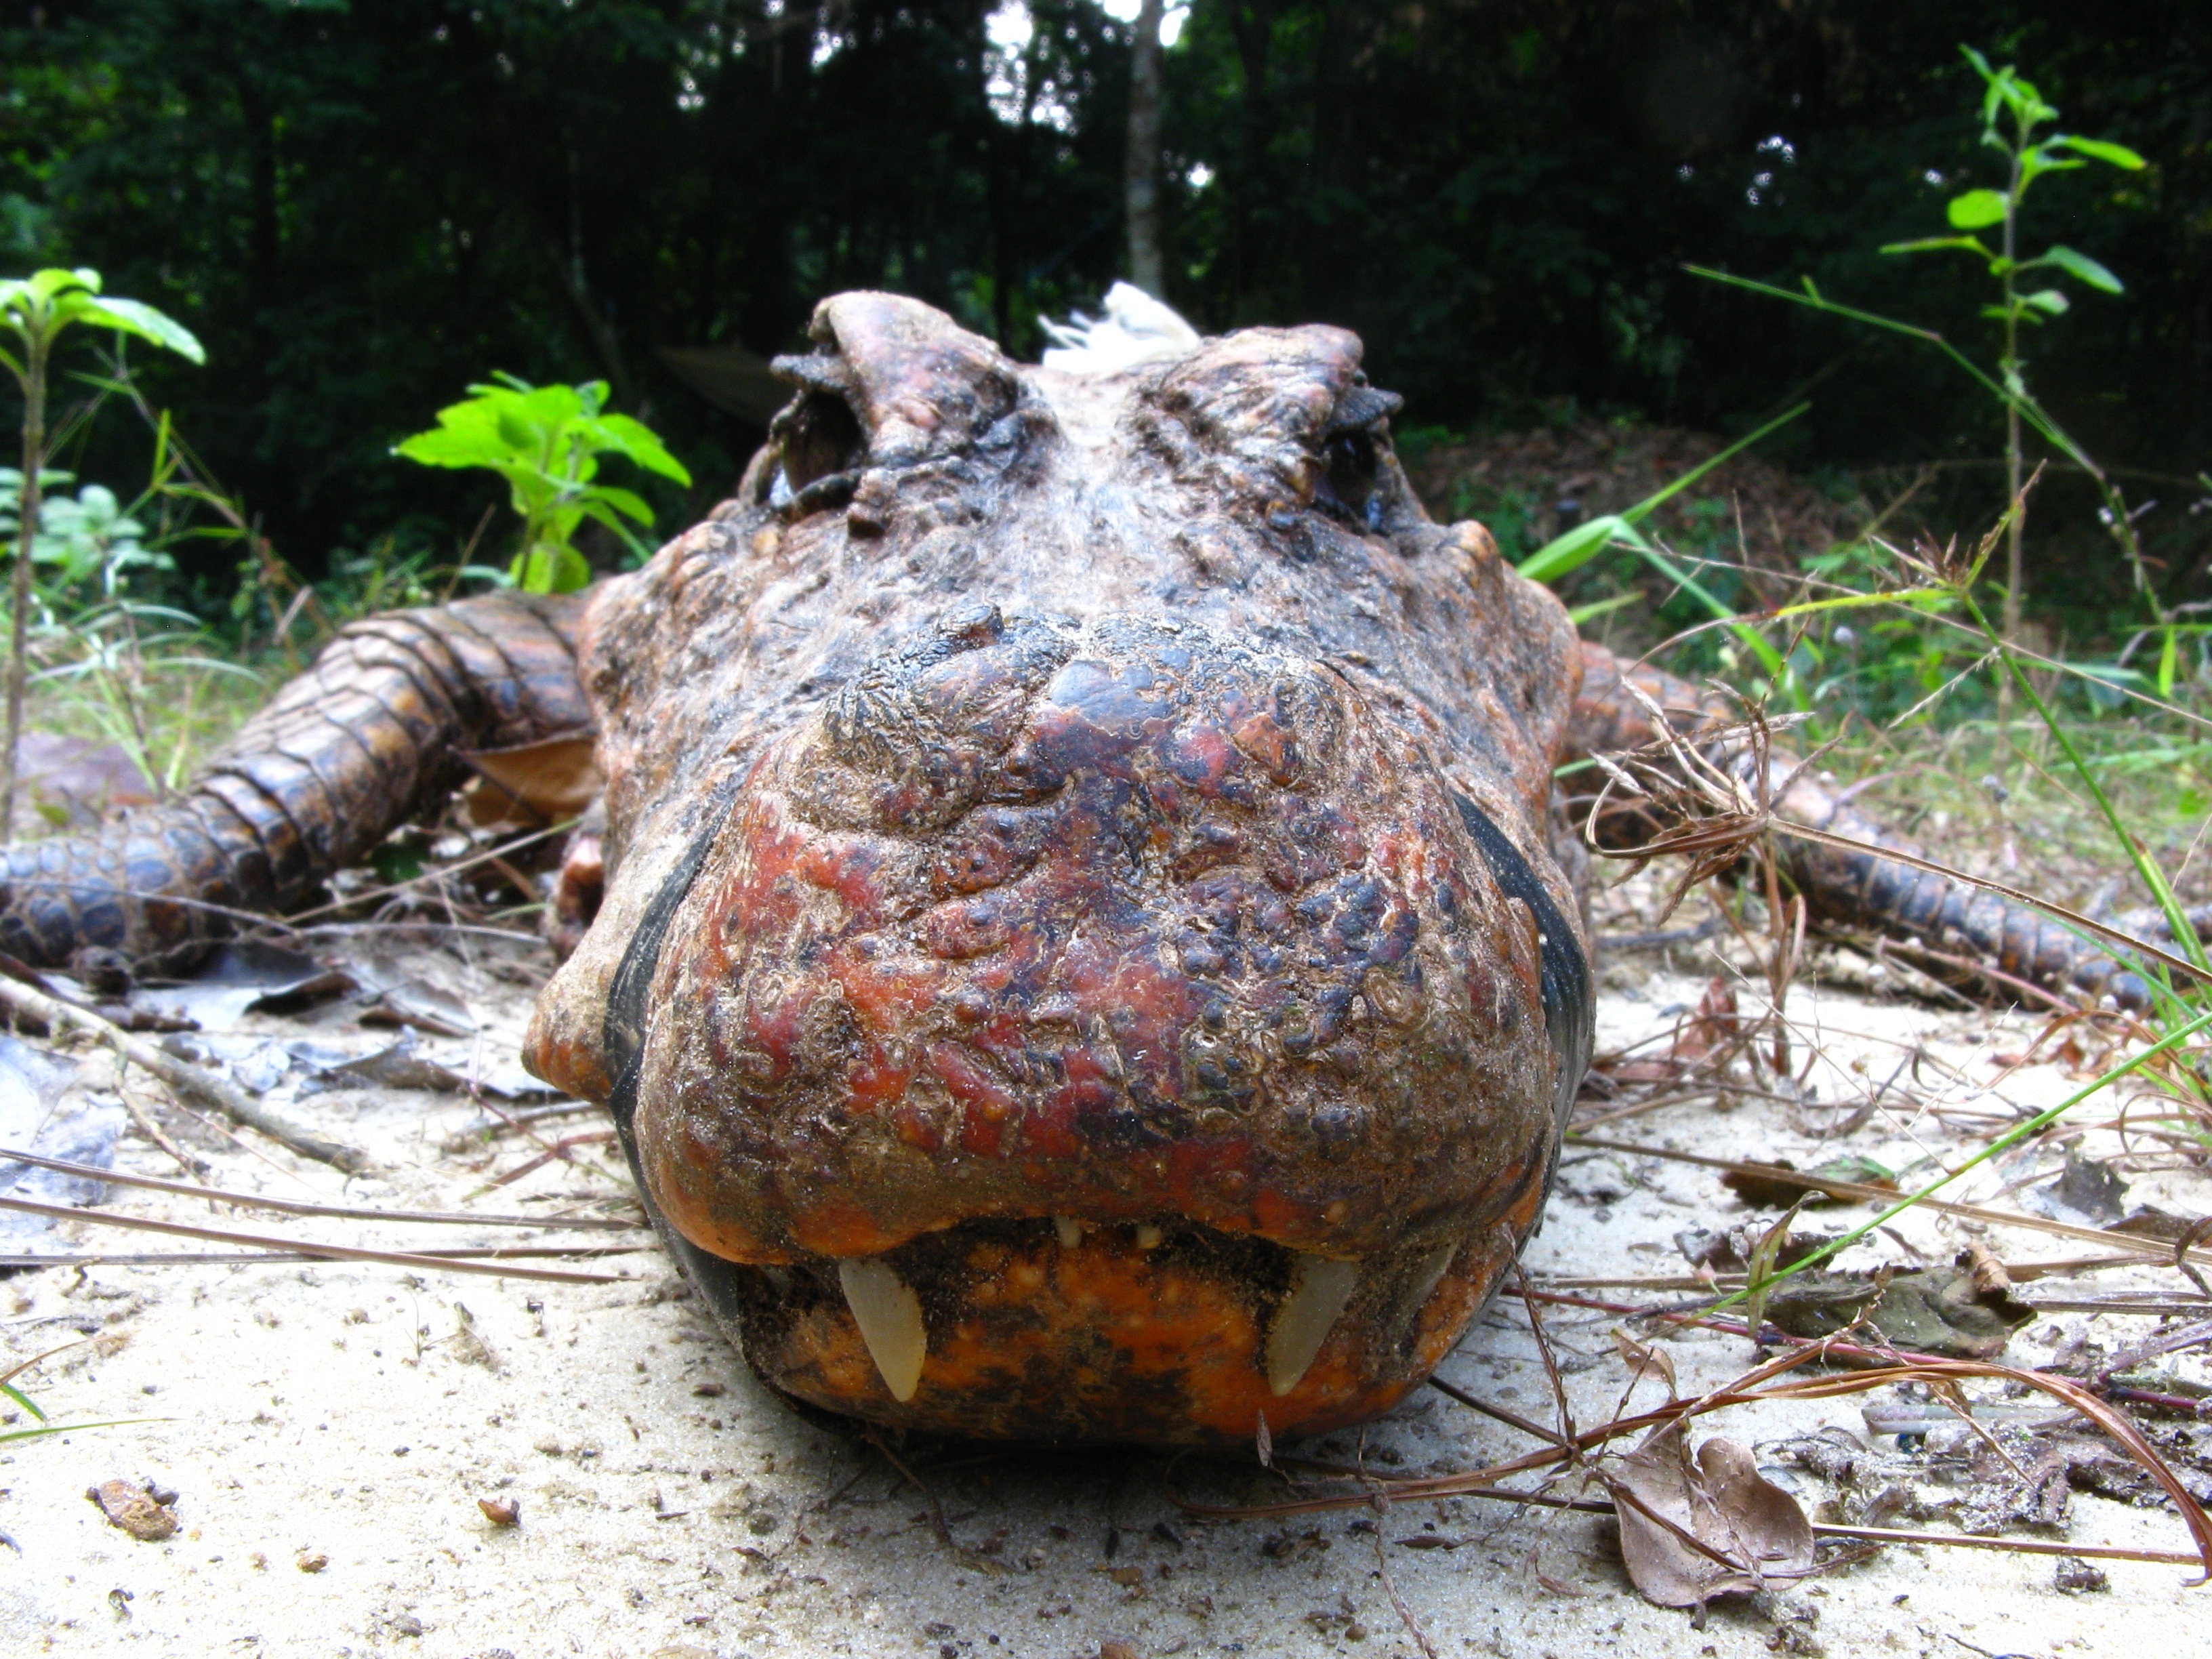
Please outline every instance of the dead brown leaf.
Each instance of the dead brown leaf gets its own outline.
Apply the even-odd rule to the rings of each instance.
[[[1674,1397],[1678,1392],[1675,1370],[1671,1355],[1656,1345],[1648,1345],[1638,1340],[1621,1328],[1615,1327],[1612,1334],[1616,1347],[1632,1371],[1630,1389],[1649,1374],[1663,1379],[1670,1397]]]
[[[1797,1203],[1813,1206],[1860,1201],[1800,1182],[1748,1170],[1733,1170],[1723,1176],[1723,1184],[1753,1207],[1786,1208]],[[1898,1190],[1893,1173],[1862,1155],[1847,1155],[1829,1160],[1806,1174],[1844,1182],[1877,1187],[1891,1193]],[[1790,1160],[1777,1158],[1765,1166],[1779,1172],[1796,1173],[1796,1167]]]
[[[1935,1267],[1908,1273],[1800,1273],[1775,1289],[1764,1309],[1765,1320],[1791,1335],[1818,1340],[1837,1334],[1863,1319],[1897,1347],[1915,1352],[1966,1359],[1993,1359],[2002,1353],[2013,1333],[2034,1319],[2034,1310],[2013,1296],[2009,1282],[1984,1290],[1972,1265],[1963,1256],[1957,1267]]]
[[[471,793],[471,816],[480,824],[514,819],[515,805],[548,823],[578,816],[604,790],[605,778],[599,763],[595,734],[580,732],[507,748],[461,752],[460,757],[490,787]]]
[[[1717,1595],[1755,1592],[1774,1583],[1802,1577],[1815,1569],[1814,1534],[1796,1500],[1759,1474],[1750,1449],[1723,1436],[1706,1439],[1692,1460],[1684,1428],[1676,1421],[1655,1431],[1638,1448],[1603,1470],[1615,1504],[1625,1562],[1637,1589],[1658,1606],[1698,1606]]]

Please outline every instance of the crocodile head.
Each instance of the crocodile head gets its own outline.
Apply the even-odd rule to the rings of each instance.
[[[883,1422],[995,1437],[1203,1443],[1316,1431],[1384,1411],[1449,1350],[1537,1220],[1563,1111],[1589,1056],[1590,1004],[1573,896],[1548,851],[1548,776],[1580,672],[1571,625],[1553,599],[1504,567],[1480,526],[1431,523],[1390,451],[1395,397],[1366,383],[1356,337],[1331,327],[1244,331],[1101,374],[1023,367],[918,301],[857,293],[820,307],[811,353],[776,365],[798,390],[732,501],[594,600],[585,647],[607,779],[605,895],[588,932],[541,1002],[529,1052],[542,1076],[612,1105],[640,1180],[677,1251],[767,1379],[810,1402]]]

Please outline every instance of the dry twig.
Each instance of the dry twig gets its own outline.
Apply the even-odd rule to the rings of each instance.
[[[107,1042],[123,1059],[155,1076],[173,1089],[279,1142],[295,1152],[355,1175],[368,1173],[374,1166],[367,1152],[309,1131],[251,1098],[241,1090],[212,1073],[163,1051],[101,1017],[0,975],[0,1003],[21,1017],[42,1021],[50,1030],[70,1026]]]
[[[269,1210],[289,1214],[424,1224],[452,1224],[558,1231],[637,1231],[643,1223],[604,1217],[527,1217],[415,1211],[387,1211],[365,1207],[328,1205],[239,1193],[129,1173],[0,1146],[0,1163],[20,1163],[106,1183],[129,1186],[245,1207]]]
[[[619,1282],[623,1276],[512,1267],[503,1260],[477,1261],[422,1253],[380,1250],[212,1228],[0,1196],[0,1209],[53,1219],[245,1245],[282,1252],[298,1252],[324,1259],[384,1263],[427,1270],[440,1270],[580,1284]]]

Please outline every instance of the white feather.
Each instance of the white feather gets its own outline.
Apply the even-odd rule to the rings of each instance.
[[[1170,307],[1130,283],[1116,282],[1104,296],[1105,316],[1094,319],[1079,313],[1066,322],[1042,321],[1042,328],[1054,344],[1042,354],[1042,367],[1067,373],[1095,374],[1112,374],[1147,361],[1182,357],[1197,347],[1202,339],[1196,331]]]

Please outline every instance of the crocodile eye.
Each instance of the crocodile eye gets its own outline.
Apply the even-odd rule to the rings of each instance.
[[[1389,447],[1386,422],[1403,404],[1399,395],[1373,388],[1359,375],[1340,398],[1323,429],[1320,445],[1324,472],[1315,490],[1315,504],[1326,514],[1372,531],[1380,529],[1384,518],[1382,492],[1377,489],[1382,472],[1382,453]]]
[[[1362,430],[1330,434],[1323,450],[1326,471],[1316,490],[1316,501],[1323,510],[1341,514],[1359,524],[1373,527],[1379,522],[1381,504],[1375,493],[1379,465],[1376,440],[1371,432]]]
[[[853,471],[866,447],[862,428],[847,399],[835,392],[809,388],[775,417],[770,427],[770,439],[779,446],[781,465],[773,490],[775,495],[796,495],[822,479]]]

